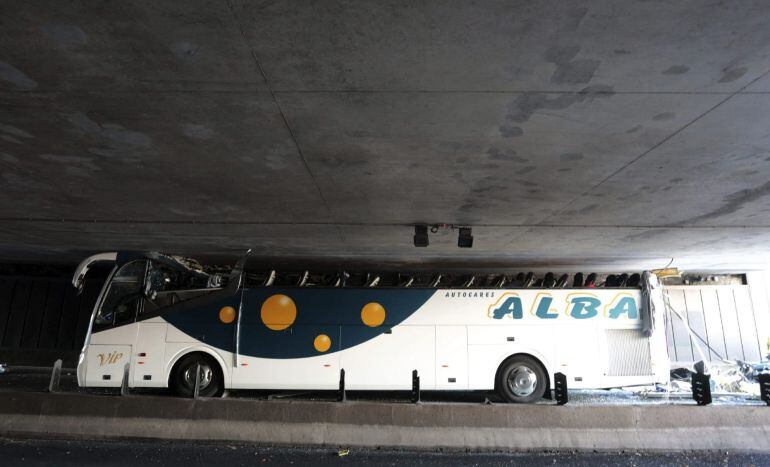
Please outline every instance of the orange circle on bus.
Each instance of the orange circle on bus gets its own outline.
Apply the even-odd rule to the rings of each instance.
[[[283,330],[289,328],[295,321],[297,313],[296,305],[290,297],[282,294],[275,294],[266,299],[262,305],[261,310],[261,319],[264,325],[272,330]]]
[[[236,311],[233,307],[229,306],[225,306],[220,309],[219,314],[219,318],[222,323],[227,324],[232,323],[235,319],[236,315]]]
[[[363,307],[361,311],[361,319],[363,323],[370,327],[376,327],[380,325],[384,322],[386,314],[384,307],[378,303],[374,302],[370,302]]]
[[[331,345],[331,341],[329,337],[324,334],[320,334],[315,338],[314,342],[314,346],[316,350],[320,352],[324,352],[328,351]]]

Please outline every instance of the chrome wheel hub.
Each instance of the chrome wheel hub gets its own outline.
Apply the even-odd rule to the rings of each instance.
[[[199,387],[199,391],[205,388],[210,384],[213,377],[213,372],[210,366],[202,362],[199,367],[200,382]],[[184,381],[187,386],[194,389],[196,382],[196,370],[198,367],[197,363],[196,365],[191,365],[186,368],[183,374]]]
[[[523,365],[520,365],[513,368],[508,375],[507,381],[510,391],[515,395],[521,397],[526,397],[534,393],[537,386],[537,376],[533,370],[528,367]]]

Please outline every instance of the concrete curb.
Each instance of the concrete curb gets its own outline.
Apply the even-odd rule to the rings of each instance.
[[[222,440],[284,445],[385,447],[417,449],[578,450],[727,450],[770,452],[770,411],[765,407],[626,406],[600,407],[512,406],[508,405],[353,403],[266,401],[214,399],[198,401],[163,397],[121,397],[74,394],[4,393],[0,401],[0,435],[47,436],[85,438],[151,438],[171,440]]]

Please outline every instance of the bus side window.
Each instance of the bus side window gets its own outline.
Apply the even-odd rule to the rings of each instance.
[[[147,276],[147,292],[142,309],[142,314],[148,314],[153,313],[160,309],[221,289],[221,287],[211,287],[208,283],[208,275],[202,274],[195,274],[183,268],[174,267],[152,259]]]
[[[96,325],[117,325],[129,323],[135,320],[138,308],[142,298],[142,287],[146,266],[146,260],[137,260],[126,264],[116,273],[109,285],[106,295],[95,320]]]

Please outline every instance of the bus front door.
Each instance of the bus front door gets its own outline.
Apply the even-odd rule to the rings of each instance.
[[[136,338],[136,317],[142,297],[141,290],[146,264],[145,260],[136,260],[123,265],[110,280],[93,322],[90,336],[84,357],[86,368],[85,376],[86,386],[116,387],[121,385],[125,364],[131,362],[132,348]]]

